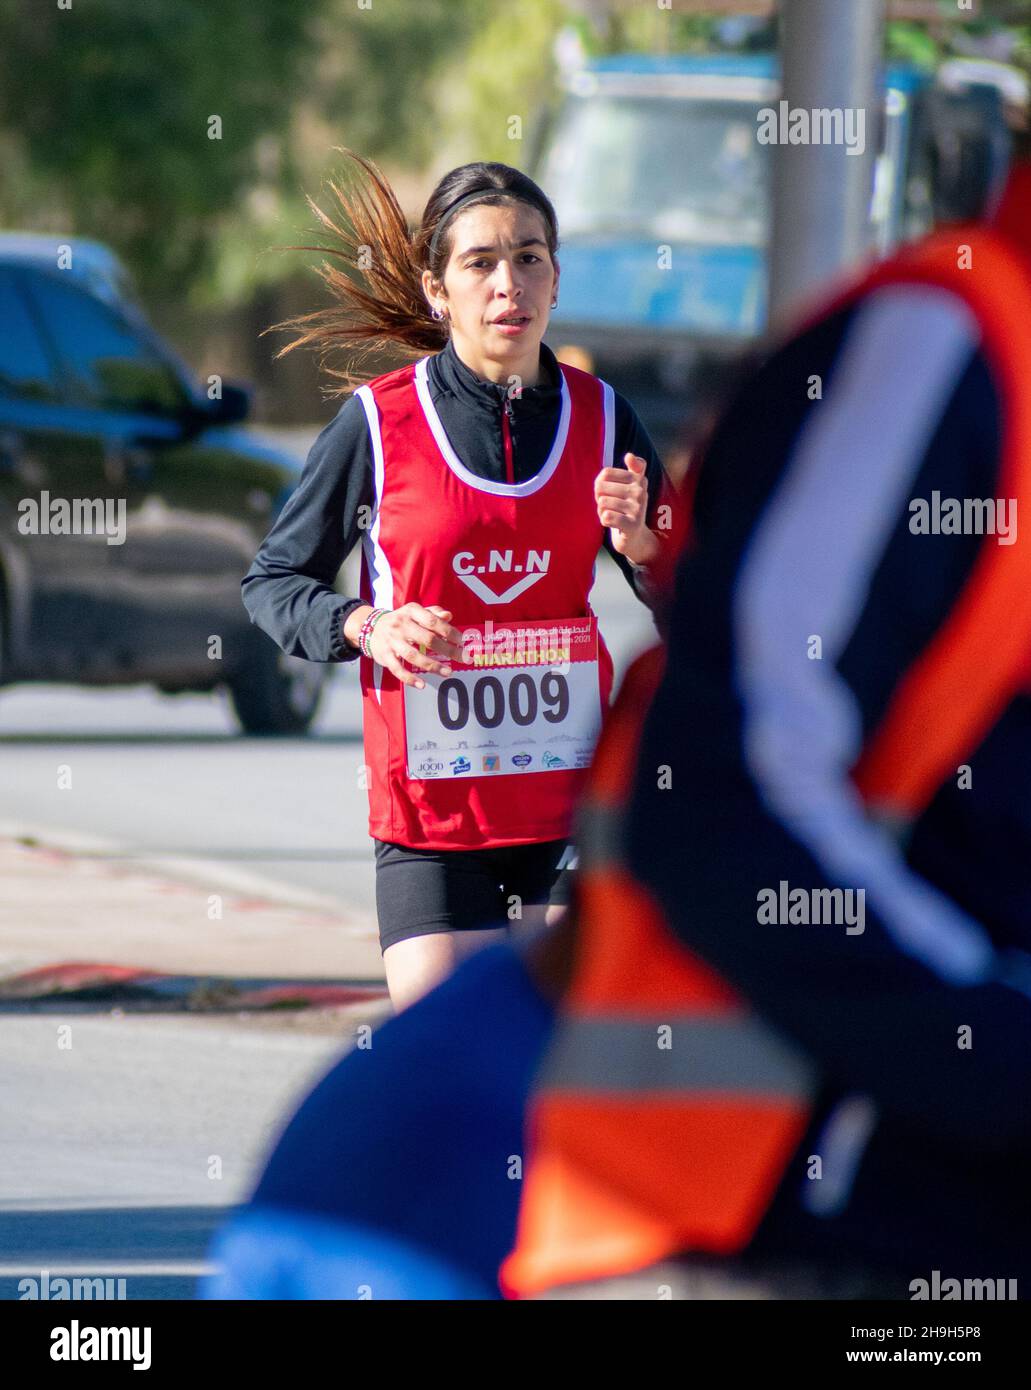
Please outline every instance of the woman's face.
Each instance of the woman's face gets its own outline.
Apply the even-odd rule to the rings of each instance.
[[[444,294],[427,270],[422,279],[429,301],[444,310],[450,320],[452,336],[459,355],[475,369],[484,361],[532,378],[539,355],[539,346],[549,319],[551,302],[557,293],[559,272],[548,251],[543,215],[524,203],[500,206],[476,205],[457,215],[450,227],[451,255],[444,272]],[[522,372],[518,368],[532,363],[532,369]]]

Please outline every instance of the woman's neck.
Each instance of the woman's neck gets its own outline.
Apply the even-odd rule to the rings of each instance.
[[[540,361],[540,341],[536,342],[517,358],[501,361],[483,356],[471,347],[464,344],[460,345],[452,335],[451,346],[459,360],[471,371],[483,380],[498,384],[507,384],[513,376],[518,378],[523,386],[534,388],[545,380]]]

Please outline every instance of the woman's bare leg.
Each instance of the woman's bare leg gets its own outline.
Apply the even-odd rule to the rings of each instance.
[[[523,907],[521,919],[510,923],[512,935],[516,938],[532,935],[542,928],[555,926],[562,921],[568,909],[567,904],[537,904]]]
[[[383,958],[389,992],[395,1012],[399,1012],[427,993],[448,976],[461,961],[474,952],[504,939],[507,933],[505,928],[433,933],[405,939],[386,948]]]

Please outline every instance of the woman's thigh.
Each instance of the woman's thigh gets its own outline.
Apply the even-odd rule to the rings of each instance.
[[[565,851],[565,841],[475,851],[426,851],[375,840],[376,890],[380,939],[390,995],[395,1008],[402,1009],[440,982],[466,955],[502,938],[505,929],[530,930],[552,921],[561,909],[548,907],[549,897],[558,876]]]
[[[507,918],[496,851],[441,851],[419,850],[376,840],[374,844],[376,859],[376,896],[381,948],[385,950],[405,940],[442,933],[465,933],[506,927]]]
[[[512,928],[518,932],[533,930],[545,925],[552,926],[563,917],[571,896],[569,865],[575,864],[575,853],[565,839],[513,847],[504,852],[508,857],[503,869],[503,892],[506,905],[506,915]]]
[[[474,952],[504,939],[506,933],[501,929],[440,932],[400,939],[383,951],[384,966],[392,1005],[396,1012],[406,1008],[445,980],[463,959]]]

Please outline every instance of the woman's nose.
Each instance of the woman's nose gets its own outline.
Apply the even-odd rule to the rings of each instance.
[[[496,288],[505,290],[506,293],[521,292],[521,288],[513,268],[507,261],[499,261],[495,278]]]

